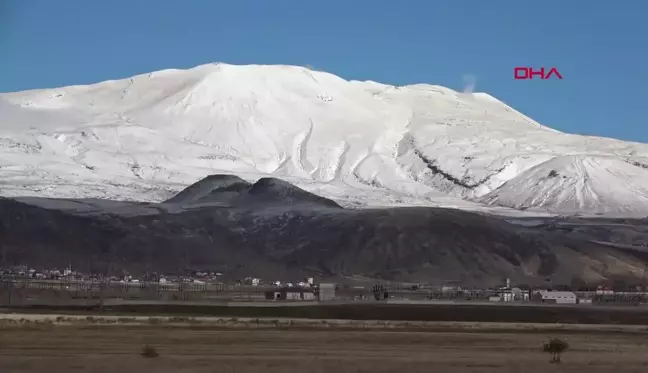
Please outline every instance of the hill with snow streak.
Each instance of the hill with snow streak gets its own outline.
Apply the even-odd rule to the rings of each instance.
[[[90,85],[0,94],[0,195],[161,201],[209,174],[234,174],[251,181],[270,175],[281,178],[346,206],[389,205],[424,205],[495,211],[491,206],[559,213],[598,213],[630,215],[648,215],[648,145],[610,139],[567,134],[545,127],[485,93],[463,94],[444,87],[421,84],[398,87],[372,82],[347,81],[334,75],[294,66],[231,65],[216,63],[185,70],[166,70]]]

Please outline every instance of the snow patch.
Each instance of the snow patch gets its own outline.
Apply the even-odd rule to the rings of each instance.
[[[219,63],[202,65],[188,70],[166,70],[96,84],[0,94],[0,177],[3,182],[2,195],[10,196],[30,194],[69,198],[110,198],[153,201],[211,174],[232,174],[251,181],[273,175],[351,206],[402,205],[440,205],[484,211],[514,211],[510,208],[558,213],[627,214],[648,213],[648,145],[611,139],[565,134],[540,124],[484,92],[461,93],[441,86],[418,84],[399,87],[370,81],[347,81],[332,74],[295,66],[231,65]]]

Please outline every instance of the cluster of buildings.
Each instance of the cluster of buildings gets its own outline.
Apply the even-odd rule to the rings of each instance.
[[[240,285],[247,285],[255,287],[264,287],[264,300],[273,301],[318,301],[331,300],[335,299],[336,291],[336,284],[324,283],[316,284],[314,278],[310,277],[303,281],[289,282],[273,281],[266,283],[259,278],[250,277],[246,277]]]
[[[265,300],[283,301],[287,301],[291,300],[296,301],[327,301],[334,300],[336,296],[336,285],[329,283],[321,283],[323,284],[313,285],[309,287],[286,287],[268,290],[265,291]]]
[[[155,287],[158,289],[174,291],[182,290],[184,285],[190,286],[186,289],[194,291],[248,292],[260,295],[267,300],[281,301],[294,300],[331,300],[335,298],[336,285],[332,284],[316,284],[313,278],[309,278],[304,281],[289,282],[273,281],[267,281],[254,277],[248,277],[225,285],[221,280],[223,274],[219,272],[203,271],[195,271],[182,275],[168,275],[153,273],[141,276],[124,275],[106,277],[74,271],[69,267],[61,270],[55,268],[38,270],[24,266],[17,266],[9,268],[0,269],[0,279],[30,283],[34,286],[45,286],[54,282],[73,283],[78,284],[70,288],[66,285],[66,289],[88,289],[102,281],[111,282],[111,287],[118,286],[124,286],[128,288],[135,286],[143,288],[155,284],[160,284],[163,288]],[[248,290],[252,288],[256,290]]]
[[[569,291],[557,291],[546,289],[524,290],[518,287],[511,287],[510,279],[506,278],[506,286],[498,288],[494,294],[490,296],[489,301],[502,302],[527,302],[542,303],[565,304],[576,304],[580,301],[575,292]]]
[[[80,281],[95,282],[103,280],[116,283],[132,283],[151,282],[166,283],[170,282],[181,283],[189,283],[204,284],[210,282],[218,282],[222,275],[220,272],[210,272],[196,271],[183,275],[176,275],[166,276],[162,274],[152,273],[139,276],[135,276],[128,274],[124,274],[120,276],[104,276],[100,274],[95,274],[72,270],[71,265],[62,270],[55,268],[39,270],[25,266],[17,266],[5,268],[0,268],[0,279],[25,280],[58,281]]]
[[[0,278],[13,279],[22,279],[45,280],[62,280],[66,279],[73,280],[83,280],[84,276],[83,274],[73,271],[69,267],[62,270],[55,268],[39,270],[25,266],[16,266],[14,267],[4,268],[0,269]]]
[[[575,293],[570,291],[535,290],[523,290],[514,286],[513,288],[502,288],[495,294],[490,297],[488,301],[495,302],[527,302],[542,303],[565,304],[575,304],[579,303],[579,299]]]
[[[38,270],[24,266],[18,266],[10,268],[0,268],[0,279],[35,281],[34,283],[53,281],[66,281],[89,285],[106,280],[117,286],[124,286],[130,288],[135,285],[143,288],[154,284],[157,290],[181,291],[190,290],[195,292],[248,293],[247,299],[264,299],[268,301],[317,301],[339,299],[368,300],[386,300],[400,298],[404,300],[429,299],[457,299],[496,302],[523,302],[569,304],[600,302],[618,302],[645,303],[648,299],[648,292],[633,292],[629,293],[617,292],[603,286],[592,292],[572,291],[567,289],[553,290],[511,286],[510,280],[506,279],[505,286],[493,289],[473,290],[462,289],[456,284],[447,283],[441,287],[423,284],[405,287],[394,284],[388,286],[381,284],[370,286],[346,286],[341,289],[333,283],[318,283],[311,277],[303,281],[286,282],[278,281],[266,281],[256,277],[247,277],[241,280],[225,283],[222,272],[204,271],[195,271],[182,275],[166,275],[154,273],[138,277],[130,275],[104,277],[72,270],[70,266],[62,270],[55,268]]]
[[[563,304],[591,304],[595,301],[599,303],[602,302],[618,302],[645,303],[648,298],[648,293],[643,291],[643,286],[633,291],[614,291],[609,286],[603,285],[598,286],[595,290],[587,291],[583,291],[540,289],[532,289],[524,290],[517,287],[511,287],[508,278],[506,286],[499,288],[490,296],[489,301],[514,302],[525,302]]]
[[[307,281],[293,281],[295,282],[288,281],[284,282],[280,281],[272,281],[266,282],[260,278],[252,277],[246,277],[241,281],[237,281],[237,285],[262,286],[266,286],[286,288],[310,288],[314,286],[314,278],[310,277],[305,280]]]

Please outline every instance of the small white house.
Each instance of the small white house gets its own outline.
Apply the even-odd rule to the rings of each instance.
[[[534,291],[533,300],[545,303],[570,304],[575,304],[578,302],[575,293],[567,291],[559,291],[537,290],[539,291]]]
[[[273,291],[269,291],[265,292],[265,296],[266,300],[280,300],[284,301],[289,300],[315,300],[315,294],[311,291],[305,289],[293,288],[285,288]]]
[[[507,302],[520,301],[529,301],[529,295],[528,291],[524,291],[517,287],[513,288],[504,287],[499,289],[497,295],[501,301]]]

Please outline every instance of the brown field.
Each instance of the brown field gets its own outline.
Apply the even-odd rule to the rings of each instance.
[[[104,372],[108,373],[146,372],[155,373],[178,372],[194,373],[213,372],[261,373],[286,372],[393,372],[406,373],[429,372],[543,372],[648,372],[648,334],[645,328],[635,327],[626,328],[597,326],[581,327],[575,325],[560,329],[550,325],[529,327],[521,324],[501,325],[455,323],[424,327],[422,332],[411,324],[386,330],[388,322],[363,330],[363,325],[346,328],[324,321],[304,329],[278,325],[272,322],[261,324],[238,320],[229,321],[140,319],[106,319],[54,317],[48,321],[34,316],[11,315],[0,321],[0,371],[4,373],[23,372]],[[551,336],[557,336],[569,342],[570,348],[560,365],[548,364],[549,356],[541,351],[540,345]],[[146,358],[140,356],[144,343],[155,346],[160,357]]]

